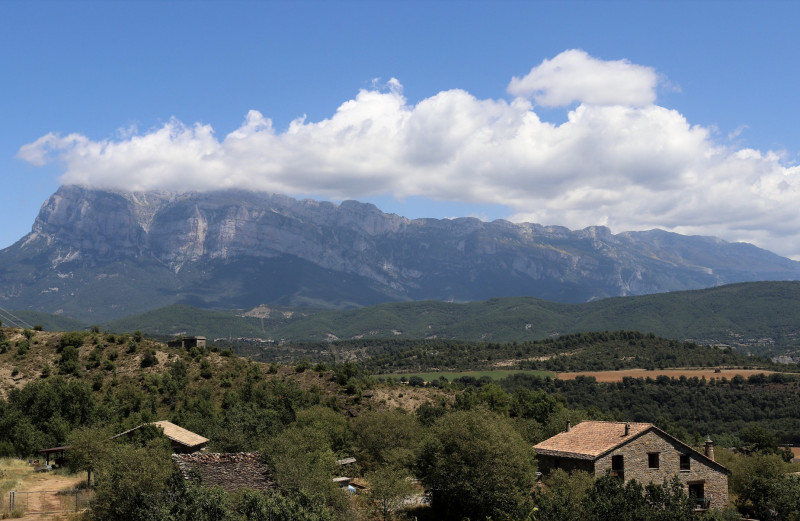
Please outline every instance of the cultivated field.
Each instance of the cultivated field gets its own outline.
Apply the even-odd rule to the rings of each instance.
[[[689,378],[693,377],[711,379],[724,377],[730,379],[737,375],[740,375],[746,378],[755,374],[762,374],[769,375],[775,371],[769,371],[757,369],[718,369],[710,368],[706,369],[688,368],[686,369],[670,369],[658,370],[632,369],[613,371],[579,372],[572,372],[558,373],[556,377],[563,380],[574,379],[579,376],[590,376],[595,378],[599,382],[620,382],[624,377],[643,378],[649,377],[654,379],[662,375],[672,378],[678,378],[682,376]]]

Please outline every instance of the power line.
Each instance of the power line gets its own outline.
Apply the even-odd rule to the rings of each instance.
[[[32,326],[23,320],[13,314],[9,311],[4,309],[5,308],[0,307],[0,319],[6,321],[14,327],[21,328],[25,328],[32,329]]]

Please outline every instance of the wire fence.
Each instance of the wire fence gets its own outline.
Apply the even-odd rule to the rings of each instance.
[[[89,507],[90,502],[94,495],[94,489],[74,489],[72,490],[50,491],[10,491],[7,498],[4,498],[3,512],[19,514],[56,514],[81,511]]]

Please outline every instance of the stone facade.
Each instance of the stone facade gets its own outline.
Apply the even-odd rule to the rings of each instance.
[[[677,476],[686,487],[688,492],[698,490],[702,484],[703,497],[707,500],[710,508],[723,509],[728,505],[728,473],[724,468],[674,439],[652,429],[597,459],[594,463],[594,474],[599,477],[609,471],[614,472],[612,468],[612,457],[622,456],[622,475],[626,481],[632,479],[644,484],[652,482],[659,483]],[[650,456],[657,454],[657,467],[649,466],[655,463]],[[688,469],[681,468],[681,456],[684,456],[684,467],[688,464]],[[689,485],[694,485],[690,490]]]
[[[185,479],[191,479],[194,471],[201,476],[203,484],[210,486],[218,486],[227,491],[233,491],[244,488],[263,490],[275,487],[270,472],[259,453],[213,453],[173,454],[172,459],[181,471]]]

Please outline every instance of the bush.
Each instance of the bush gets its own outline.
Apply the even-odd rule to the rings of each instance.
[[[154,366],[158,364],[158,359],[155,350],[149,348],[143,356],[139,365],[143,368]]]
[[[212,378],[213,374],[211,365],[208,359],[202,359],[200,366],[200,376],[205,379],[209,379]]]
[[[77,374],[79,370],[79,354],[77,348],[70,345],[68,345],[61,351],[61,357],[58,362],[58,369],[61,374]]]
[[[408,383],[410,386],[417,387],[424,387],[425,385],[425,380],[420,376],[418,376],[414,375],[416,376],[412,376],[408,379]]]
[[[64,348],[68,346],[72,346],[77,349],[81,347],[85,340],[87,333],[78,331],[63,333],[60,338],[59,343],[58,352],[61,352]]]

